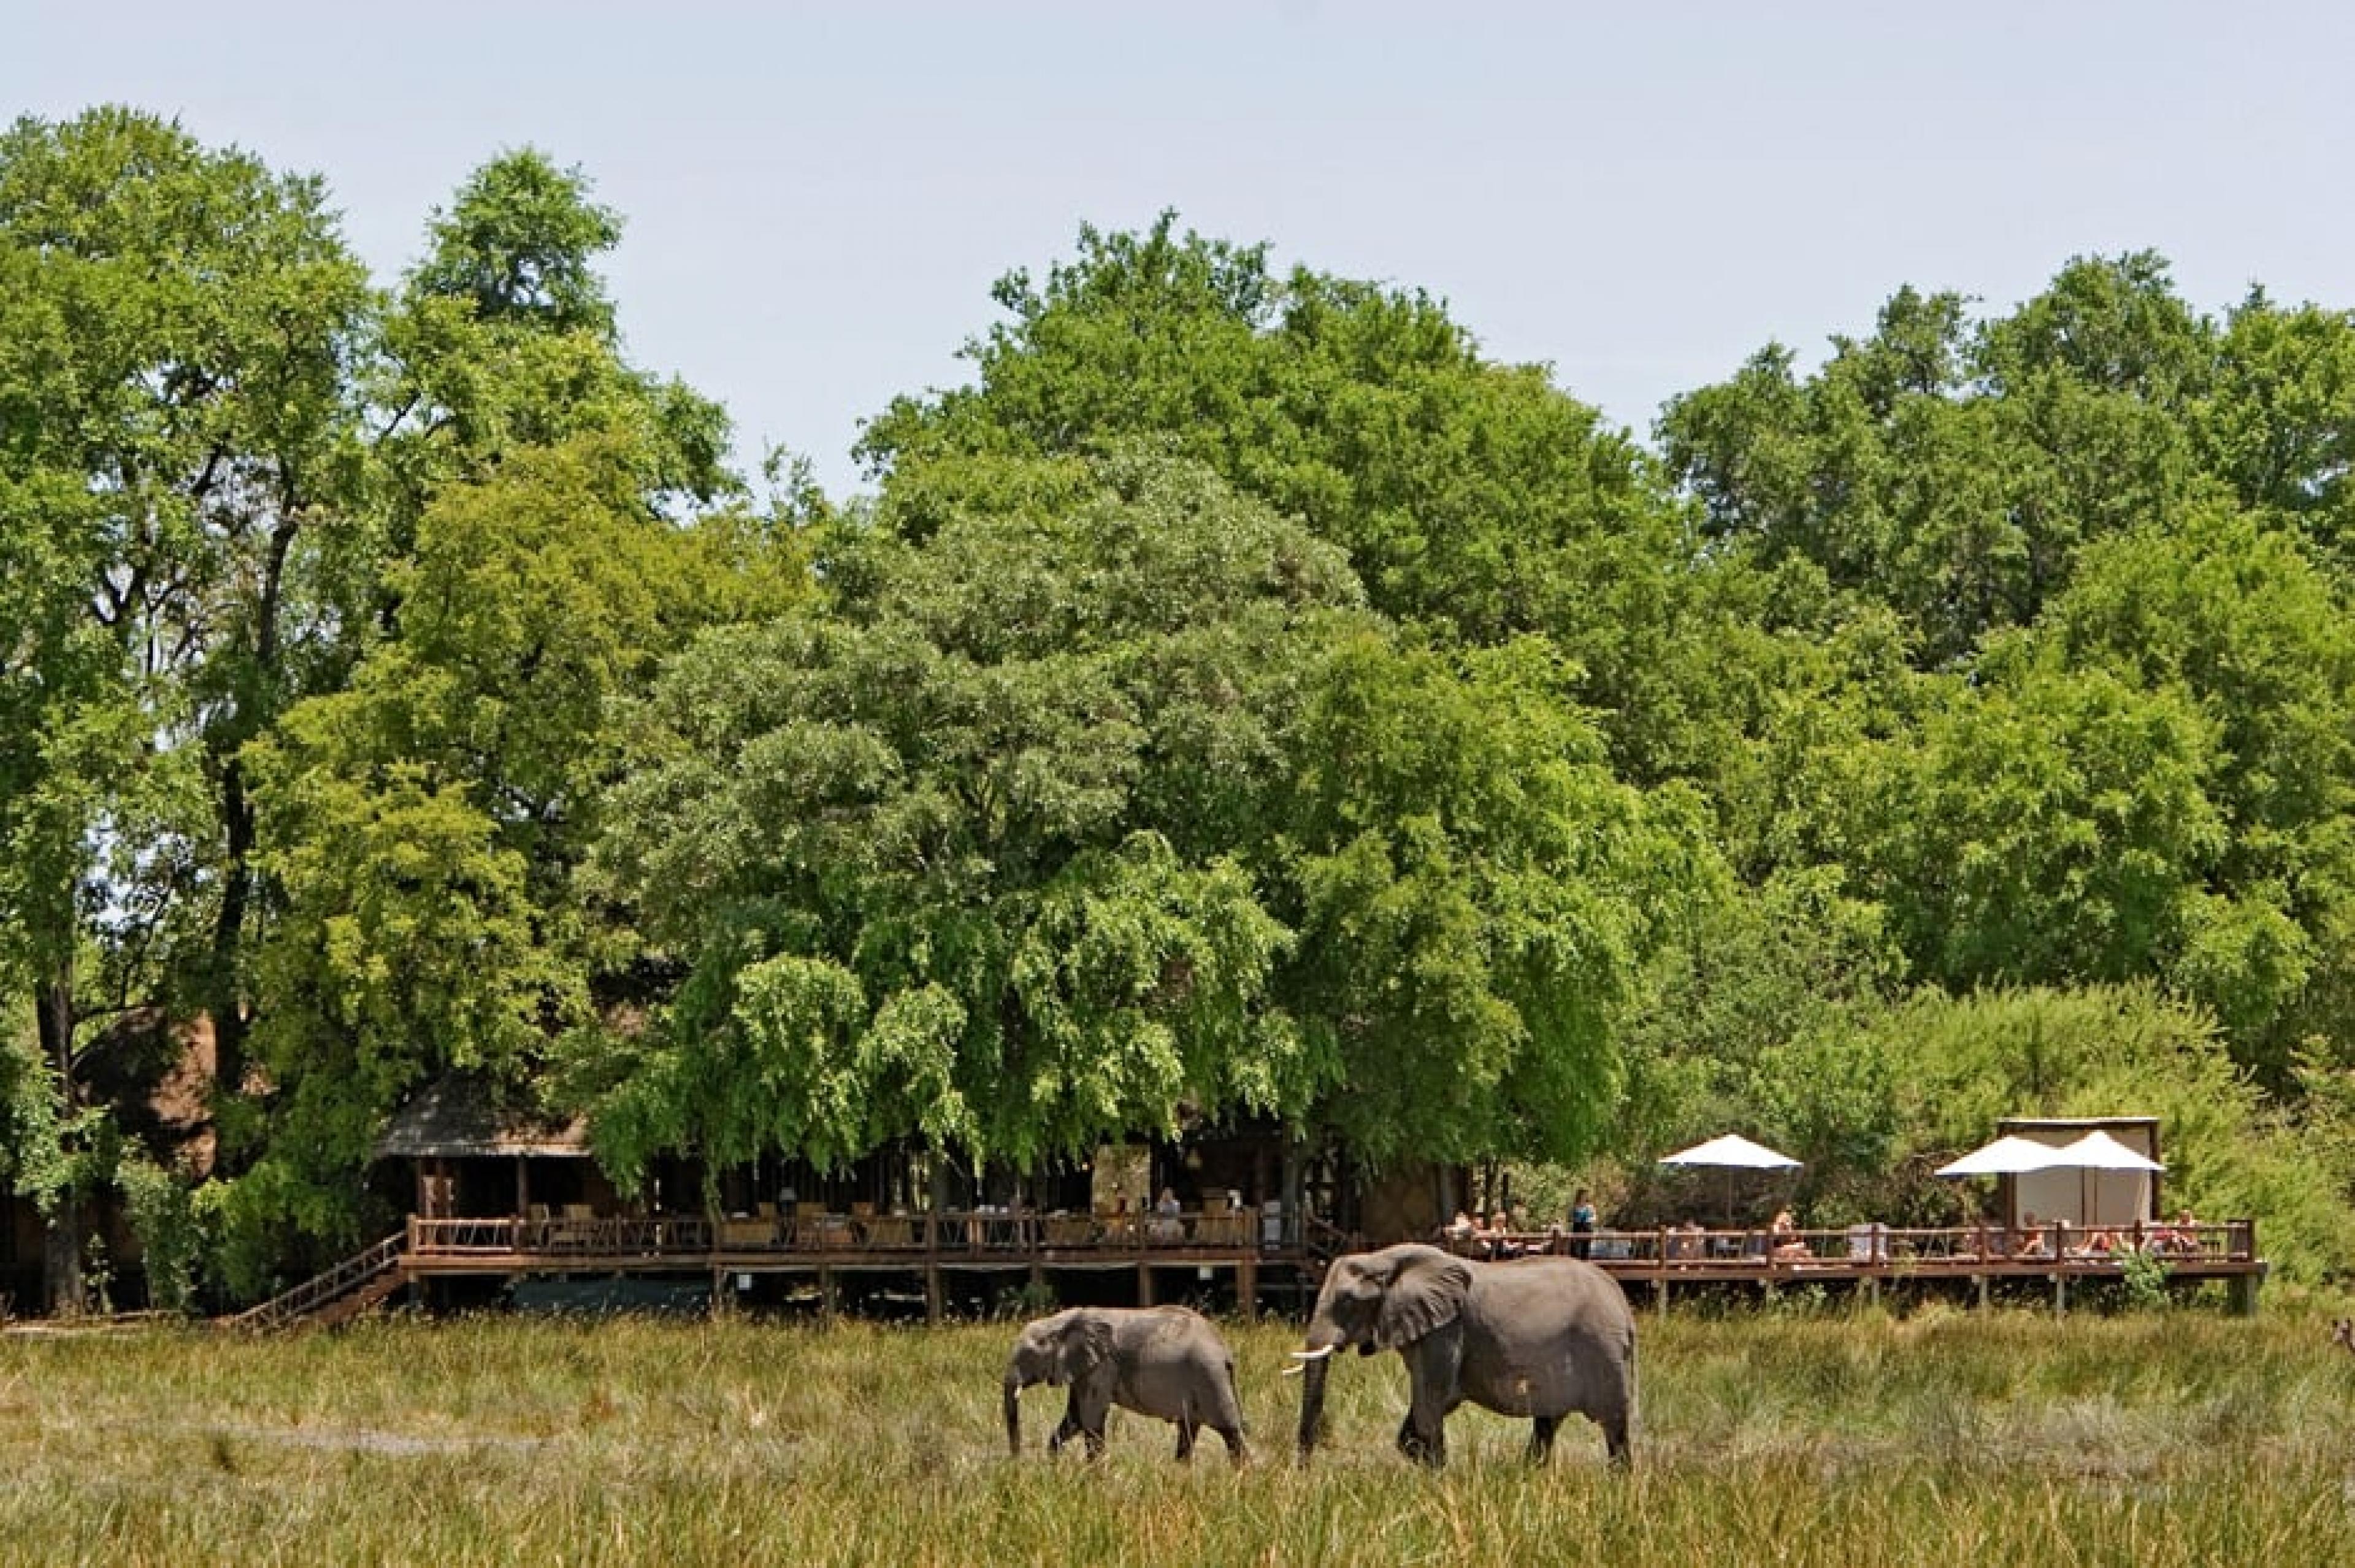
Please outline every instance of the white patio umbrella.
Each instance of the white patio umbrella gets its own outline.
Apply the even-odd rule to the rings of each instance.
[[[2055,1151],[2053,1164],[2094,1170],[2116,1170],[2155,1173],[2165,1170],[2164,1163],[2149,1158],[2104,1131],[2095,1130]]]
[[[1736,1135],[1727,1135],[1662,1157],[1657,1163],[1675,1166],[1773,1169],[1799,1168],[1803,1162]]]
[[[2102,1171],[2123,1171],[2147,1174],[2164,1171],[2164,1165],[2141,1154],[2107,1133],[2097,1129],[2055,1151],[2055,1168],[2075,1168],[2081,1171],[2080,1214],[2099,1216]],[[2092,1203],[2086,1201],[2084,1172],[2092,1172]]]
[[[1938,1168],[1934,1174],[1948,1179],[1989,1175],[2016,1175],[2048,1169],[2064,1162],[2059,1157],[2062,1151],[2056,1147],[2015,1135],[2007,1135]]]
[[[1737,1135],[1727,1135],[1659,1158],[1659,1164],[1685,1168],[1726,1168],[1727,1218],[1731,1225],[1733,1204],[1733,1171],[1739,1169],[1797,1169],[1803,1162]]]

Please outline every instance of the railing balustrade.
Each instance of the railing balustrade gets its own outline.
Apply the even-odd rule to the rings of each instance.
[[[986,1209],[866,1214],[801,1212],[773,1216],[580,1215],[412,1218],[410,1226],[410,1249],[422,1255],[529,1254],[620,1256],[658,1253],[904,1253],[941,1256],[1068,1251],[1155,1253],[1174,1251],[1214,1253],[1285,1246],[1290,1227],[1271,1237],[1257,1208],[1193,1209],[1167,1214],[1041,1212]]]
[[[1582,1255],[1608,1268],[1750,1267],[1764,1271],[1834,1266],[1891,1272],[2000,1264],[2120,1266],[2129,1253],[2143,1253],[2170,1262],[2250,1265],[2258,1260],[2254,1221],[2184,1225],[2159,1222],[2087,1228],[2062,1222],[2014,1229],[1998,1225],[1934,1228],[1898,1228],[1874,1224],[1777,1232],[1761,1229],[1710,1229],[1696,1225],[1572,1233],[1556,1227],[1537,1231],[1443,1230],[1437,1243],[1464,1256],[1491,1259],[1537,1255]]]

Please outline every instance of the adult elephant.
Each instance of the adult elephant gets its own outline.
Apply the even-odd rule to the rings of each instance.
[[[1528,1458],[1543,1463],[1564,1415],[1582,1413],[1601,1426],[1612,1461],[1628,1463],[1637,1397],[1634,1317],[1617,1283],[1589,1263],[1568,1257],[1543,1257],[1500,1263],[1472,1262],[1428,1245],[1405,1244],[1335,1259],[1323,1284],[1301,1353],[1306,1374],[1297,1440],[1305,1459],[1318,1438],[1330,1356],[1352,1345],[1364,1354],[1397,1349],[1409,1369],[1412,1402],[1396,1439],[1401,1453],[1435,1467],[1445,1463],[1444,1420],[1465,1400],[1499,1413],[1533,1419]]]
[[[1084,1437],[1091,1458],[1102,1455],[1108,1413],[1113,1404],[1177,1424],[1177,1459],[1189,1460],[1199,1429],[1207,1426],[1223,1438],[1231,1460],[1239,1466],[1248,1456],[1231,1353],[1211,1322],[1188,1308],[1167,1307],[1140,1309],[1076,1307],[1025,1325],[1009,1357],[1003,1384],[1004,1416],[1010,1452],[1020,1454],[1019,1394],[1037,1383],[1071,1387],[1066,1414],[1048,1442],[1050,1455],[1075,1435]]]

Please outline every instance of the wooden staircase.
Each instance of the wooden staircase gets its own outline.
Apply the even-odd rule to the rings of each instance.
[[[262,1330],[304,1322],[328,1327],[346,1322],[378,1306],[409,1282],[404,1264],[408,1238],[404,1230],[285,1292],[226,1320],[229,1328],[245,1330]]]

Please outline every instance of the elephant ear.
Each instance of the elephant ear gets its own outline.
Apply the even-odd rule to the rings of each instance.
[[[1114,1333],[1110,1320],[1094,1312],[1080,1309],[1071,1312],[1060,1338],[1053,1381],[1059,1385],[1082,1377],[1112,1355]]]
[[[1374,1340],[1381,1349],[1395,1349],[1412,1342],[1454,1321],[1459,1316],[1472,1282],[1471,1269],[1464,1261],[1432,1248],[1417,1248],[1401,1263],[1383,1298],[1374,1328]]]

